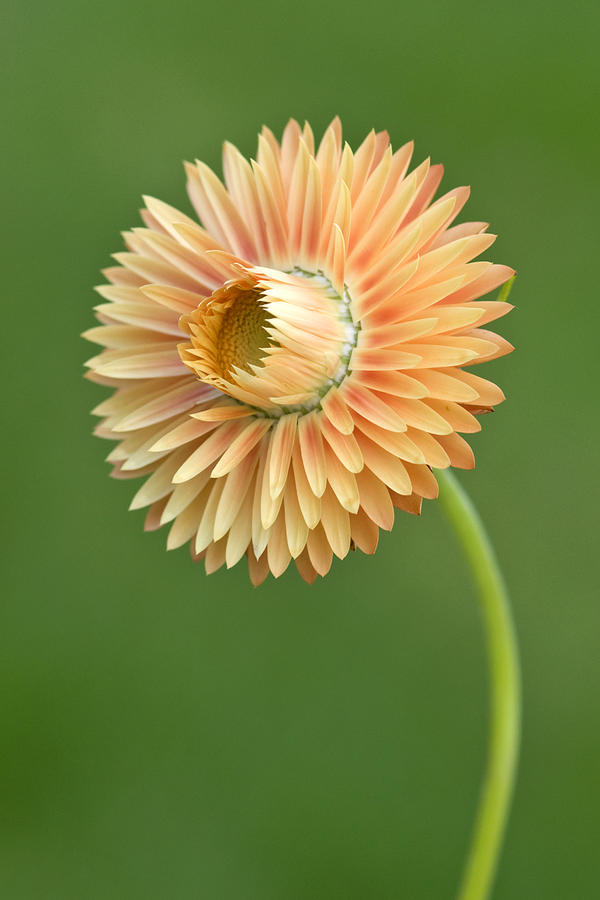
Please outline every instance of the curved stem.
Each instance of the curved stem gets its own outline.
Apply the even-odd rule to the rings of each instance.
[[[494,551],[477,512],[467,495],[449,470],[437,470],[441,502],[461,542],[477,585],[482,607],[488,654],[491,710],[487,764],[472,838],[457,900],[482,900],[489,897],[500,851],[513,788],[518,752],[520,716],[520,679],[517,647],[507,593]]]

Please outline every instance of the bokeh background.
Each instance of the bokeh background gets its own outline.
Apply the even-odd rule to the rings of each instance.
[[[263,122],[279,133],[290,115],[309,120],[319,133],[337,112],[354,147],[372,126],[389,129],[395,145],[415,137],[417,162],[428,155],[446,164],[445,188],[471,183],[468,218],[488,220],[500,236],[490,258],[516,266],[515,310],[500,326],[518,352],[487,367],[509,397],[473,439],[479,466],[461,477],[488,524],[511,588],[523,659],[525,720],[520,775],[495,900],[576,900],[598,896],[599,762],[597,400],[598,6],[588,2],[543,5],[533,0],[487,4],[470,0],[423,4],[305,0],[300,4],[138,0],[27,2],[4,3],[1,61],[3,105],[2,171],[3,565],[0,643],[1,894],[11,900],[214,898],[221,900],[385,900],[453,897],[471,826],[485,754],[486,672],[476,598],[453,535],[436,503],[428,503],[420,520],[402,514],[373,559],[355,554],[309,589],[292,570],[254,591],[243,567],[207,578],[184,550],[166,554],[163,533],[143,535],[143,513],[126,512],[136,482],[110,481],[104,459],[110,445],[92,438],[89,411],[106,392],[81,380],[82,363],[93,351],[77,335],[91,325],[98,271],[121,246],[119,231],[137,223],[142,192],[188,209],[181,161],[198,156],[218,168],[221,141],[228,138],[250,155]]]

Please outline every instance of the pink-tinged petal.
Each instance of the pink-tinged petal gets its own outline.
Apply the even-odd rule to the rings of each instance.
[[[254,587],[258,587],[265,580],[269,573],[269,567],[266,552],[257,560],[251,548],[249,548],[247,556],[248,562],[249,576]]]
[[[481,424],[474,416],[459,404],[452,401],[429,398],[425,403],[445,421],[451,426],[452,431],[467,433],[475,433],[481,431]],[[429,429],[431,433],[435,434],[434,429]]]
[[[442,246],[448,243],[470,236],[482,234],[488,229],[490,223],[480,222],[465,222],[442,231],[432,242],[429,249],[434,249]]]
[[[265,153],[269,153],[279,166],[281,152],[281,148],[274,134],[267,126],[263,126],[258,137],[257,158],[259,164],[263,164]]]
[[[419,238],[415,246],[416,251],[426,251],[431,243],[442,229],[446,227],[447,223],[452,219],[456,203],[455,197],[450,196],[439,200],[425,212],[422,213],[415,221],[415,223],[408,222],[404,227],[406,231],[410,230],[412,226],[418,222],[420,226]]]
[[[423,454],[427,465],[436,468],[447,468],[450,464],[450,459],[441,445],[433,436],[426,432],[416,429],[408,428],[407,435],[413,443],[417,445]]]
[[[477,300],[477,307],[482,309],[483,313],[481,317],[478,321],[479,326],[487,324],[500,318],[510,312],[514,307],[512,304],[501,301],[487,301]]]
[[[167,540],[167,550],[172,550],[181,546],[193,537],[197,530],[199,522],[205,507],[207,500],[207,495],[202,491],[175,519],[171,527]]]
[[[356,422],[356,428],[374,442],[387,451],[400,459],[416,463],[424,463],[425,459],[419,447],[404,433],[392,432],[381,428],[355,414]]]
[[[205,470],[189,482],[186,482],[176,486],[172,491],[161,517],[161,525],[167,524],[175,519],[205,489],[210,480],[209,472]],[[206,496],[208,499],[208,491]]]
[[[126,379],[138,379],[171,377],[185,375],[186,369],[182,362],[176,349],[158,349],[147,352],[117,351],[108,351],[102,354],[102,360],[88,361],[93,364],[96,372],[115,378]]]
[[[429,206],[435,195],[443,177],[444,171],[443,165],[439,164],[435,164],[430,167],[407,216],[406,223],[414,219],[423,213]]]
[[[209,575],[215,572],[225,564],[226,548],[226,539],[221,539],[220,541],[212,543],[207,547],[204,561],[206,574]]]
[[[413,515],[421,515],[422,497],[414,493],[408,496],[403,496],[392,492],[392,500],[394,507],[400,509]]]
[[[328,573],[331,567],[333,556],[332,549],[324,530],[322,524],[319,523],[313,530],[309,531],[307,542],[307,550],[310,561],[315,570],[323,577]]]
[[[107,280],[116,286],[130,287],[138,287],[146,283],[149,279],[130,269],[119,266],[115,266],[102,269],[101,273]]]
[[[474,280],[462,289],[456,291],[446,297],[445,303],[458,304],[465,303],[478,298],[490,292],[506,282],[515,275],[515,270],[507,266],[494,264],[488,267],[482,276]]]
[[[350,251],[366,233],[379,203],[389,175],[392,157],[391,149],[388,145],[379,163],[369,176],[365,185],[353,208],[353,218],[349,241]]]
[[[212,422],[221,422],[233,419],[239,419],[254,415],[255,410],[249,407],[233,403],[224,403],[222,400],[222,395],[215,391],[215,397],[221,397],[221,402],[194,414],[195,418],[201,421]]]
[[[456,370],[450,369],[447,373],[434,369],[424,369],[422,370],[413,370],[414,376],[427,388],[429,396],[443,400],[449,400],[457,402],[469,402],[478,399],[477,391],[453,376]]]
[[[352,202],[354,204],[362,191],[370,170],[376,143],[376,135],[372,129],[354,155],[353,175],[351,188]]]
[[[375,146],[369,170],[369,175],[371,175],[379,164],[390,145],[390,138],[387,130],[383,130],[375,133]]]
[[[410,320],[394,325],[387,325],[379,328],[365,329],[359,333],[358,346],[365,349],[391,348],[404,342],[412,340],[434,331],[437,326],[439,319],[436,312],[436,317]],[[476,316],[471,316],[473,322]]]
[[[163,261],[141,256],[137,254],[124,252],[112,255],[120,264],[138,276],[135,282],[137,286],[149,283],[159,283],[183,289],[191,292],[197,291],[199,282],[187,275],[179,269]]]
[[[160,500],[159,500],[150,507],[146,516],[144,524],[144,531],[150,532],[157,530],[160,526],[160,522],[162,513],[167,501],[166,497]]]
[[[251,165],[231,143],[225,142],[223,150],[223,172],[228,191],[234,204],[239,211],[253,237],[256,246],[258,259],[263,260],[267,257],[268,249],[268,242],[254,175]]]
[[[448,333],[459,332],[475,324],[479,324],[484,314],[484,308],[470,304],[465,306],[453,306],[445,305],[438,305],[435,309],[437,319],[437,323],[430,333],[433,335]]]
[[[311,564],[307,549],[305,549],[295,560],[296,567],[302,579],[309,585],[313,584],[318,574],[316,570]]]
[[[348,435],[340,432],[324,415],[321,420],[321,431],[326,441],[342,464],[351,472],[359,472],[363,467],[364,462],[358,445],[352,434]]]
[[[179,448],[160,463],[151,475],[139,489],[130,504],[129,509],[136,510],[152,504],[169,496],[173,490],[172,477],[179,467],[189,454],[189,448]],[[160,523],[160,518],[157,527]]]
[[[264,174],[267,186],[278,208],[285,219],[285,213],[287,202],[280,165],[280,158],[281,152],[279,146],[271,134],[272,141],[266,137],[268,133],[264,132],[259,137],[257,159],[258,166]],[[253,168],[255,164],[251,161]]]
[[[183,290],[166,285],[150,284],[138,288],[144,295],[156,303],[174,311],[177,315],[186,315],[193,311],[205,298],[205,296],[196,292]]]
[[[191,218],[179,210],[160,200],[150,196],[145,195],[143,198],[147,208],[153,218],[161,227],[161,231],[178,240],[177,232],[173,229],[173,224],[179,224],[186,223],[195,227],[200,227]]]
[[[356,348],[352,355],[351,366],[353,371],[383,371],[417,367],[423,362],[420,353],[414,353],[403,350],[362,349]],[[409,347],[417,349],[418,345],[406,345]],[[347,397],[345,399],[352,405]]]
[[[321,254],[330,260],[333,253],[335,236],[333,226],[337,225],[342,234],[345,247],[349,237],[352,211],[350,191],[345,181],[340,177],[333,191],[329,206],[325,213],[321,234]]]
[[[191,409],[209,394],[216,396],[216,392],[194,379],[186,379],[184,383],[178,385],[143,403],[138,404],[134,410],[123,418],[113,429],[118,432],[124,432],[146,427],[150,425],[173,417]]]
[[[426,499],[436,499],[438,495],[439,491],[437,480],[429,467],[424,465],[414,466],[408,463],[406,467],[409,473],[412,484],[416,493]]]
[[[401,292],[391,297],[388,301],[380,303],[374,310],[364,317],[364,322],[370,328],[379,328],[398,323],[430,307],[452,294],[464,281],[464,277],[461,276],[414,291]]]
[[[332,234],[332,249],[330,261],[330,266],[331,278],[333,286],[341,297],[344,293],[344,287],[345,265],[346,254],[343,234],[338,225],[334,223]]]
[[[103,315],[104,319],[131,325],[154,332],[175,337],[181,340],[184,336],[178,325],[178,318],[176,314],[138,295],[138,300],[134,303],[121,302],[96,305],[95,310]],[[156,340],[155,335],[149,335],[149,341]]]
[[[422,369],[464,365],[471,362],[478,356],[479,350],[458,344],[448,344],[451,338],[446,338],[444,343],[434,343],[433,339],[427,344],[413,344],[409,345],[419,354],[419,362],[416,368]],[[466,338],[464,344],[468,343]]]
[[[301,130],[297,121],[291,118],[284,130],[281,145],[281,168],[282,178],[285,190],[289,194],[291,180],[295,162],[301,137]]]
[[[400,494],[411,494],[413,489],[404,463],[357,431],[357,439],[365,461],[365,467],[369,469],[386,485],[391,489]]]
[[[139,211],[142,221],[147,228],[162,234],[168,234],[168,232],[150,212],[147,208],[141,208]]]
[[[341,152],[341,142],[337,139],[334,131],[330,126],[327,130],[320,145],[316,158],[316,162],[319,169],[322,193],[322,207],[324,212],[327,211],[336,179],[339,160]]]
[[[457,434],[454,433],[449,435],[439,436],[436,438],[447,454],[450,460],[451,465],[463,469],[472,469],[475,465],[475,461],[473,451],[467,442]]]
[[[207,492],[205,505],[197,528],[194,545],[194,549],[195,553],[199,553],[207,549],[213,540],[214,524],[216,512],[219,504],[220,498],[226,483],[226,479],[223,478],[219,479],[211,479],[206,489]]]
[[[352,513],[356,513],[359,507],[360,499],[358,488],[354,474],[344,467],[336,455],[327,444],[325,450],[327,469],[327,478],[332,490],[337,500],[344,510]]]
[[[270,489],[270,467],[273,449],[273,436],[271,431],[267,439],[268,444],[265,461],[265,467],[262,476],[260,500],[260,519],[263,530],[268,531],[272,528],[279,514],[283,499],[283,492],[273,498]]]
[[[221,425],[193,452],[182,466],[178,469],[173,478],[173,483],[181,483],[194,477],[209,466],[226,451],[229,446],[246,427],[244,422],[233,421]]]
[[[294,477],[299,507],[309,530],[315,528],[319,521],[321,508],[320,498],[315,495],[309,483],[301,454],[299,442],[296,442],[293,452],[292,461]]]
[[[245,458],[268,431],[271,427],[271,420],[263,418],[256,418],[248,424],[244,420],[241,430],[233,439],[211,472],[212,477],[217,478],[222,477],[241,464]]]
[[[429,398],[424,401],[420,400],[390,397],[389,402],[394,411],[399,415],[408,426],[433,434],[449,434],[454,428],[436,410]]]
[[[387,404],[367,388],[347,380],[342,387],[341,393],[348,406],[373,423],[391,431],[401,432],[406,430],[406,424]]]
[[[217,228],[216,233],[218,237],[224,236],[224,246],[238,256],[254,261],[257,257],[255,244],[246,226],[223,185],[211,169],[205,164],[200,161],[196,161],[196,183],[202,189],[198,191],[197,198],[203,207],[199,217],[208,224],[211,232],[216,224]]]
[[[370,229],[366,231],[353,249],[349,259],[349,270],[358,277],[367,263],[386,246],[388,240],[393,233],[397,231],[407,214],[415,197],[422,172],[416,169],[401,185],[399,189],[388,199],[385,205],[377,213]],[[410,234],[408,246],[410,247],[414,237],[415,244],[421,229],[421,225],[405,231],[401,240],[395,240],[391,251],[395,262],[401,260],[405,237]]]
[[[379,530],[377,526],[361,507],[356,514],[350,516],[350,526],[352,543],[364,553],[370,555],[374,554],[378,544]]]
[[[349,272],[349,280],[357,297],[361,317],[367,312],[396,293],[397,289],[396,282],[400,279],[401,288],[418,268],[420,257],[414,255],[413,251],[419,239],[421,228],[419,220],[410,227],[404,230],[400,236],[388,243],[383,251],[376,255],[356,271]],[[408,275],[402,265],[413,268]],[[372,296],[377,294],[377,300]]]
[[[477,393],[477,400],[482,406],[492,407],[498,405],[505,399],[505,395],[497,385],[470,372],[466,372],[462,370],[450,369],[445,374],[450,375],[464,384]]]
[[[332,490],[329,486],[322,497],[321,521],[325,534],[334,554],[341,559],[345,558],[350,548],[350,525],[348,512],[341,507]]]
[[[430,394],[422,379],[420,370],[413,369],[410,376],[404,373],[391,370],[370,372],[357,372],[355,376],[359,383],[376,391],[409,398],[422,399]]]
[[[303,416],[298,421],[298,436],[301,455],[308,482],[313,493],[318,497],[322,496],[326,487],[326,467],[319,413],[313,412]]]
[[[414,150],[414,142],[410,141],[405,144],[393,153],[388,180],[383,192],[380,203],[380,210],[384,206],[393,194],[398,190],[398,186],[403,184]]]
[[[461,335],[460,340],[464,342],[466,346],[478,348],[478,357],[470,362],[469,365],[490,361],[508,354],[514,350],[514,346],[504,338],[492,332],[479,328],[467,334],[474,336],[466,338]]]
[[[229,569],[236,564],[246,552],[251,543],[252,533],[252,514],[255,484],[254,481],[246,492],[242,506],[230,529],[227,540],[226,551],[226,565]]]
[[[262,440],[259,446],[259,461],[255,479],[252,512],[252,521],[251,525],[252,539],[252,546],[251,551],[257,560],[261,557],[267,545],[270,529],[263,528],[262,521],[262,496],[265,489],[265,474],[270,442],[269,436],[265,436]]]
[[[360,495],[360,505],[370,519],[381,528],[388,531],[392,528],[394,521],[394,510],[388,489],[382,481],[368,468],[364,468],[356,477]]]
[[[218,541],[229,531],[236,518],[252,482],[254,472],[257,462],[257,451],[253,448],[241,461],[236,467],[229,471],[225,478],[225,484],[215,514],[213,540]]]
[[[272,528],[267,547],[267,556],[270,570],[275,578],[280,577],[287,569],[291,560],[291,554],[288,547],[285,526],[284,513],[281,509],[279,515]]]
[[[271,441],[271,452],[269,474],[270,493],[273,498],[277,497],[284,489],[290,465],[292,453],[296,437],[298,417],[297,412],[282,416],[278,421],[273,430]]]
[[[284,510],[286,537],[289,550],[292,558],[296,559],[303,551],[306,545],[308,534],[308,527],[300,508],[295,480],[291,473],[286,482],[284,497]]]
[[[118,325],[108,324],[108,319],[106,324],[89,329],[82,333],[81,337],[109,349],[124,349],[128,347],[137,347],[152,341],[164,340],[167,345],[171,343],[169,336],[163,335],[130,325]]]
[[[322,212],[321,205],[321,187],[319,170],[315,161],[311,159],[309,163],[308,173],[302,218],[302,224],[300,242],[300,253],[299,258],[302,263],[310,269],[315,269],[318,265],[319,260],[318,253],[319,249]]]
[[[332,387],[321,400],[321,405],[323,412],[327,418],[336,429],[343,434],[351,434],[354,428],[354,424],[352,416],[342,396],[337,387]]]
[[[288,267],[290,258],[288,248],[287,223],[285,209],[280,207],[269,184],[264,171],[258,164],[253,163],[253,167],[261,211],[264,220],[269,248],[269,257],[277,266]]]
[[[289,190],[287,212],[288,223],[289,245],[291,254],[296,257],[300,254],[301,248],[303,213],[308,186],[309,173],[311,166],[311,160],[305,144],[302,140],[299,144],[295,161]]]
[[[216,422],[207,423],[198,421],[193,417],[186,420],[158,440],[151,449],[156,452],[169,451],[182,446],[212,431],[220,424]],[[187,456],[191,452],[188,449]]]

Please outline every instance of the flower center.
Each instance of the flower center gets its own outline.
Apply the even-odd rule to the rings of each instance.
[[[225,379],[236,366],[248,372],[251,364],[260,365],[262,353],[269,344],[269,337],[265,328],[269,316],[259,301],[261,296],[257,291],[244,291],[238,295],[223,313],[217,337],[215,359],[217,374]]]
[[[291,411],[307,412],[320,404],[321,399],[332,386],[341,384],[347,373],[359,330],[351,315],[351,301],[346,289],[341,296],[324,275],[296,269],[286,273],[249,267],[238,280],[229,282],[200,304],[191,315],[181,317],[179,327],[189,335],[189,342],[178,346],[182,360],[198,377],[243,403],[255,407],[265,415],[276,417]]]

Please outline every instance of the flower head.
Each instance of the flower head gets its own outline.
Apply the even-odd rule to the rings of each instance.
[[[426,161],[408,173],[412,143],[392,152],[387,133],[370,133],[355,153],[342,140],[337,118],[328,128],[316,152],[311,127],[289,122],[280,144],[266,127],[260,135],[256,160],[248,161],[229,143],[223,153],[225,185],[201,161],[187,167],[189,197],[202,224],[157,199],[145,198],[144,225],[125,234],[126,252],[114,255],[118,265],[104,271],[109,283],[97,289],[106,302],[95,308],[101,324],[84,335],[106,349],[88,362],[90,378],[117,390],[93,412],[102,417],[97,434],[120,442],[109,456],[115,477],[149,476],[132,500],[132,508],[149,507],[146,529],[172,523],[166,545],[171,549],[189,541],[194,559],[204,559],[208,573],[247,557],[252,582],[283,573],[292,559],[307,582],[328,572],[334,555],[343,558],[352,546],[373,554],[380,529],[392,528],[395,508],[419,514],[422,500],[438,495],[432,468],[474,466],[472,451],[460,434],[481,430],[477,416],[505,399],[499,388],[464,368],[507,354],[511,344],[483,327],[512,308],[503,301],[478,300],[515,274],[509,267],[474,260],[494,243],[483,222],[452,224],[468,198],[468,188],[458,188],[433,201],[443,169]]]

